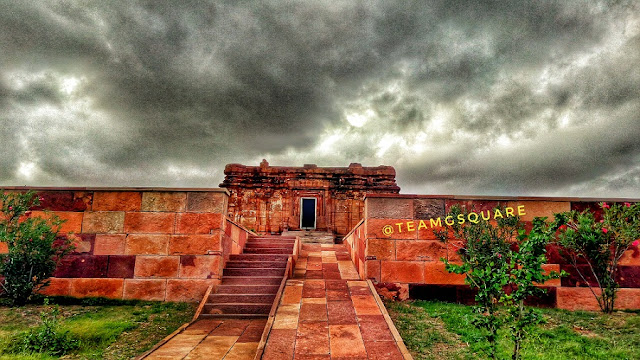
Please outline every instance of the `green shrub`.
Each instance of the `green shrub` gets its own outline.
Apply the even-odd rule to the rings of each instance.
[[[0,216],[0,241],[6,243],[8,247],[8,254],[0,254],[0,274],[5,278],[0,284],[0,293],[11,300],[13,305],[23,305],[29,300],[33,293],[47,284],[47,280],[53,273],[58,263],[62,257],[72,251],[73,247],[69,238],[59,239],[57,235],[63,221],[53,215],[47,220],[37,217],[30,216],[30,208],[39,205],[39,200],[33,191],[22,193],[7,193],[1,192],[0,199],[2,212]]]
[[[59,323],[60,311],[58,305],[48,306],[48,300],[45,298],[45,305],[47,308],[40,313],[42,324],[36,328],[21,334],[14,340],[8,350],[10,353],[44,353],[55,356],[61,356],[79,347],[79,342],[71,336],[70,332],[61,330]]]

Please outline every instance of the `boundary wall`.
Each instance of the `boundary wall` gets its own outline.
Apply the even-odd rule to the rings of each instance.
[[[98,297],[168,301],[200,301],[209,286],[215,287],[219,284],[225,264],[231,254],[241,253],[250,232],[226,217],[229,193],[225,189],[105,188],[39,188],[13,187],[4,191],[17,191],[36,190],[42,204],[30,215],[45,217],[52,213],[67,221],[62,226],[61,235],[73,237],[76,250],[62,260],[48,286],[42,292],[49,295],[61,295],[77,297]],[[0,242],[0,252],[7,252],[6,244]]]
[[[419,221],[440,218],[444,226],[444,216],[454,204],[477,212],[489,210],[499,206],[516,208],[523,205],[525,214],[521,217],[528,232],[531,228],[531,222],[536,216],[552,218],[554,213],[590,209],[600,216],[599,202],[636,202],[640,200],[620,199],[537,198],[527,197],[480,197],[402,195],[369,195],[365,200],[365,218],[344,238],[361,278],[372,280],[381,295],[400,299],[413,298],[433,299],[471,303],[475,295],[464,282],[464,275],[452,274],[447,272],[440,258],[446,258],[452,261],[460,261],[457,252],[461,243],[452,238],[446,244],[436,239],[430,226],[418,230]],[[541,306],[574,309],[597,310],[598,306],[586,283],[582,281],[571,265],[565,263],[557,246],[549,245],[547,249],[548,264],[544,268],[550,271],[566,270],[569,276],[542,284],[548,291],[545,297],[532,299],[530,303]],[[616,303],[618,309],[640,309],[640,250],[632,246],[621,259],[617,279],[621,286]],[[384,226],[392,226],[392,231],[384,231]],[[414,224],[407,227],[408,222]]]

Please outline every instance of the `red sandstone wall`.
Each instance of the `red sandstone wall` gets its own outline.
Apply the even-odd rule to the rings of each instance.
[[[219,284],[224,265],[230,254],[241,252],[248,232],[225,217],[228,201],[227,191],[220,189],[196,190],[166,189],[133,190],[123,189],[80,189],[58,190],[39,190],[38,195],[43,198],[40,209],[32,212],[32,216],[47,216],[42,210],[49,210],[67,221],[61,230],[65,233],[73,232],[78,239],[75,252],[65,258],[56,271],[49,287],[44,290],[45,294],[81,297],[99,296],[111,298],[171,301],[199,301],[209,285]]]
[[[444,257],[454,261],[458,259],[455,239],[446,244],[436,239],[431,228],[417,230],[418,221],[443,216],[453,204],[472,207],[479,211],[491,209],[499,205],[515,207],[524,204],[526,215],[521,217],[529,229],[533,218],[537,216],[546,216],[552,219],[554,213],[575,209],[580,210],[588,208],[598,211],[598,201],[589,201],[577,199],[492,198],[483,199],[479,198],[469,199],[453,197],[433,197],[409,195],[373,195],[365,199],[365,221],[355,232],[351,232],[345,239],[352,252],[352,257],[362,278],[369,278],[383,285],[388,284],[403,288],[405,293],[411,287],[414,291],[440,292],[461,301],[473,300],[473,295],[464,284],[464,276],[447,273],[440,258]],[[564,263],[555,247],[549,246],[547,255],[549,264],[545,266],[548,270],[565,270],[571,274],[567,277],[546,283],[545,287],[549,289],[547,298],[537,300],[542,305],[570,309],[598,309],[597,304],[588,287],[583,284],[571,266]],[[617,302],[619,308],[640,309],[640,252],[635,248],[628,251],[621,261],[619,281],[622,287]],[[405,226],[400,232],[396,224],[414,220],[416,225],[414,231],[408,231]],[[382,230],[385,225],[393,225],[393,234],[385,235]]]

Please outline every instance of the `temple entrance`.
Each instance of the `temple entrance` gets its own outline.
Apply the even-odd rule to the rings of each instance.
[[[301,203],[300,210],[301,208],[300,221],[300,229],[316,229],[316,218],[317,198],[301,198]]]

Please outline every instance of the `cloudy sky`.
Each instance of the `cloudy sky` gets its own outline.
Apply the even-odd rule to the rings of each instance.
[[[0,185],[218,187],[226,163],[258,164],[264,157],[273,165],[347,166],[356,161],[366,166],[393,165],[403,193],[501,195],[608,196],[640,198],[640,1],[346,1],[330,0],[296,1],[0,1]]]

